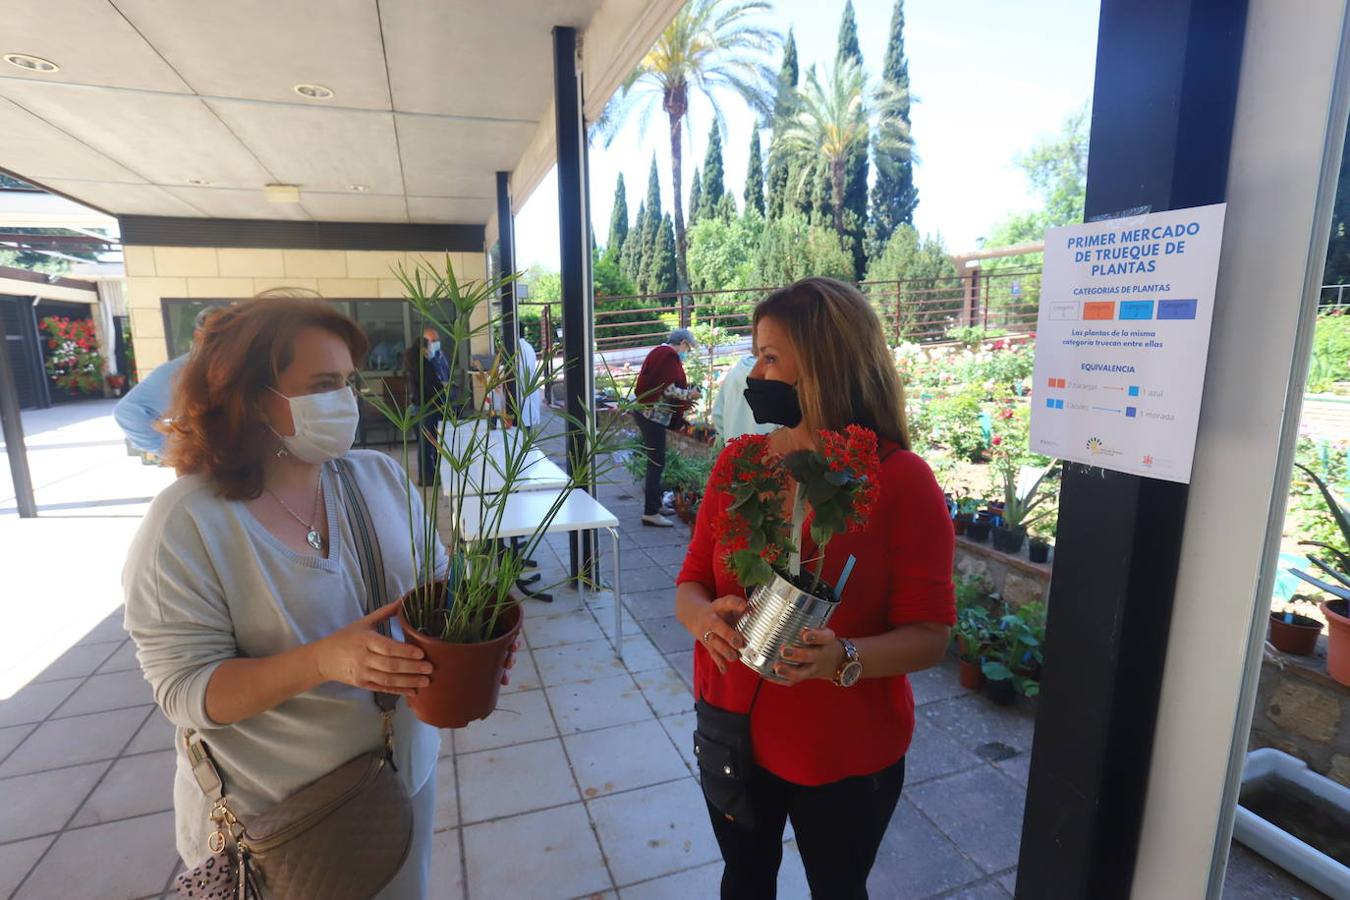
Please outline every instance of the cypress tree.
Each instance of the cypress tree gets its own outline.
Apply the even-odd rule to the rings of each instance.
[[[722,144],[719,130],[715,122],[711,131],[702,174],[702,203],[705,209],[716,209],[725,191]]]
[[[768,217],[776,218],[782,214],[789,187],[790,166],[781,149],[776,146],[778,138],[795,113],[795,93],[799,78],[799,73],[795,38],[790,28],[785,43],[783,60],[778,77],[774,112],[771,124],[773,135],[770,146],[770,158],[767,176],[767,187],[766,209]]]
[[[761,153],[761,143],[758,127],[753,127],[752,131],[750,153],[746,177],[744,197],[746,210],[755,209],[762,215],[765,211],[764,190],[764,177]]]
[[[649,274],[648,293],[670,293],[677,290],[677,265],[673,221],[667,213],[660,221]]]
[[[641,236],[640,260],[637,278],[638,284],[649,284],[656,250],[662,215],[660,188],[656,159],[653,154],[649,175],[648,189],[645,201],[647,216]]]
[[[853,147],[847,166],[844,195],[845,242],[854,257],[855,271],[866,271],[866,258],[864,244],[865,227],[867,219],[869,162],[868,157],[869,141],[865,133]],[[851,59],[862,69],[863,61],[858,39],[856,19],[852,0],[846,0],[839,35],[839,43],[836,63]],[[816,209],[819,214],[828,210]]]
[[[637,283],[641,262],[642,236],[645,230],[647,218],[645,206],[645,201],[640,201],[639,209],[620,256],[620,271],[631,281]]]
[[[724,193],[715,210],[715,215],[724,222],[728,224],[732,223],[739,215],[739,211],[733,194],[728,192]]]
[[[624,181],[622,172],[619,172],[617,180],[606,251],[606,256],[615,260],[620,258],[629,229],[628,214]]]
[[[883,248],[899,224],[912,224],[914,211],[918,201],[917,190],[913,181],[913,165],[910,140],[910,107],[908,65],[904,50],[904,17],[903,0],[896,0],[882,74],[883,101],[879,110],[877,146],[874,151],[877,173],[871,196],[871,224],[874,247]]]
[[[701,181],[701,173],[699,168],[695,167],[691,174],[691,186],[687,224],[690,229],[696,224],[701,210],[701,196],[702,192]]]

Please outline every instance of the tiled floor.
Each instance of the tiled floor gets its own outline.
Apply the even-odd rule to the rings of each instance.
[[[640,511],[634,487],[623,484],[602,487],[599,498],[621,518],[626,665],[616,662],[611,651],[614,606],[610,594],[557,590],[555,604],[526,603],[525,649],[492,717],[445,736],[439,769],[432,898],[699,898],[716,896],[721,863],[695,776],[692,749],[692,640],[672,618],[671,588],[690,533],[686,526],[665,530],[636,527]],[[176,870],[170,788],[173,730],[152,705],[119,619],[104,605],[79,643],[47,657],[45,667],[0,705],[0,897],[115,900],[164,896]],[[1028,711],[999,709],[959,688],[951,665],[913,678],[919,718],[904,791],[869,882],[873,896],[906,900],[943,897],[988,900],[1012,896],[1032,730]],[[1240,898],[1317,896],[1241,848],[1236,849],[1225,895]],[[788,832],[779,895],[790,900],[808,896],[802,864]],[[545,582],[561,579],[568,550],[566,539],[550,538],[538,551]],[[115,569],[90,574],[115,583]]]

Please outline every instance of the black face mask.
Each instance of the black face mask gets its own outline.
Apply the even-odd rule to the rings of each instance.
[[[803,417],[795,386],[781,381],[747,377],[744,395],[757,423],[762,424],[775,424],[794,428],[801,422]]]

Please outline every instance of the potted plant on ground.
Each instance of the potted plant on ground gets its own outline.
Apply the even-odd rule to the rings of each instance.
[[[958,610],[955,632],[958,647],[959,679],[961,686],[970,690],[978,690],[984,686],[984,676],[981,668],[983,655],[990,640],[993,624],[989,613],[980,607],[972,605]]]
[[[1318,638],[1322,632],[1323,624],[1316,619],[1296,613],[1294,609],[1299,605],[1312,602],[1311,598],[1301,595],[1294,595],[1286,605],[1283,611],[1272,611],[1270,615],[1269,640],[1279,651],[1295,655],[1310,656],[1314,654]]]
[[[1053,544],[1057,515],[1057,510],[1053,510],[1053,514],[1049,513],[1028,525],[1028,552],[1029,560],[1034,563],[1047,563]]]
[[[414,485],[408,481],[409,536],[416,573],[414,588],[403,597],[399,620],[405,640],[420,647],[434,666],[430,685],[407,699],[419,719],[437,727],[460,727],[490,714],[495,707],[506,658],[521,626],[521,611],[512,593],[525,565],[573,489],[592,485],[606,473],[613,453],[621,447],[616,423],[597,430],[589,413],[578,419],[565,417],[571,426],[582,431],[594,454],[571,461],[568,478],[517,552],[492,539],[466,539],[458,526],[444,534],[449,568],[438,569],[436,546],[441,540],[437,527],[443,511],[454,524],[472,519],[478,535],[493,535],[502,521],[508,500],[538,451],[541,431],[515,428],[489,432],[490,419],[448,390],[422,406],[413,406],[376,389],[364,397],[401,431],[404,468],[409,468],[409,440],[436,421],[434,438],[439,462],[431,488],[424,496],[421,521],[415,519]],[[415,317],[441,332],[453,372],[463,369],[473,340],[490,336],[500,321],[480,314],[515,275],[489,281],[459,281],[447,256],[443,271],[422,263],[410,271],[401,266],[395,270]],[[503,354],[488,374],[482,390],[488,398],[519,371],[512,354]],[[516,397],[526,397],[542,386],[543,366],[517,384]],[[501,488],[489,494],[478,490],[478,486],[497,482]],[[510,410],[512,421],[519,421],[519,408]]]
[[[724,463],[715,470],[709,485],[733,498],[728,511],[714,522],[714,531],[725,562],[745,589],[753,588],[746,610],[735,626],[747,641],[740,660],[766,678],[777,680],[774,669],[783,648],[795,642],[803,629],[825,626],[845,588],[853,564],[850,560],[834,585],[822,578],[826,547],[835,535],[864,526],[877,499],[879,463],[876,435],[871,430],[849,425],[843,432],[819,431],[819,449],[800,450],[780,458],[771,452],[765,435],[746,435],[731,441],[723,451]],[[816,548],[816,557],[802,561],[802,534],[809,533]],[[790,521],[783,512],[789,495],[792,499]]]
[[[1333,580],[1327,581],[1297,569],[1289,570],[1297,577],[1332,595],[1333,599],[1319,604],[1328,624],[1327,670],[1333,679],[1350,687],[1350,574],[1350,555],[1323,542],[1301,542],[1302,545],[1319,547],[1331,554],[1334,564],[1309,554],[1309,561]],[[1316,485],[1337,525],[1346,544],[1350,544],[1350,517],[1324,481],[1314,471],[1297,462],[1296,467],[1303,471]]]
[[[1032,615],[1009,613],[1004,615],[995,623],[991,639],[982,664],[982,671],[986,680],[986,693],[997,705],[1010,705],[1018,693],[1031,698],[1039,694],[1039,675],[1042,635],[1037,633]]]
[[[1002,498],[1000,519],[993,531],[993,542],[996,549],[1009,554],[1020,553],[1028,527],[1046,516],[1050,510],[1048,506],[1034,512],[1051,495],[1042,488],[1059,464],[1053,459],[1043,462],[1044,458],[1031,454],[1028,449],[1029,410],[1009,404],[998,410],[994,417],[995,427],[990,450],[990,470],[996,490],[1000,491]]]
[[[964,535],[969,533],[970,526],[974,521],[980,502],[966,493],[955,501],[956,509],[954,520],[954,527],[956,535]]]

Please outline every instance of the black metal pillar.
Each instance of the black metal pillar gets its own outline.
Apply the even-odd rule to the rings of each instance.
[[[1070,464],[1064,476],[1048,624],[1044,679],[1037,720],[1016,890],[1017,898],[1129,898],[1139,842],[1172,612],[1188,492],[1188,486]],[[1086,218],[1102,218],[1141,208],[1156,212],[1224,201],[1246,15],[1246,0],[1102,0],[1087,184]]]
[[[500,296],[501,318],[501,347],[505,358],[513,363],[505,385],[508,407],[514,414],[518,413],[520,400],[517,379],[518,367],[514,365],[519,353],[519,335],[515,299],[515,282],[503,283]],[[498,258],[501,277],[505,278],[515,273],[514,241],[514,225],[510,189],[510,172],[496,172],[498,236]]]
[[[555,111],[560,230],[560,257],[564,355],[564,388],[567,413],[571,420],[567,434],[568,472],[575,472],[580,464],[589,467],[591,452],[586,432],[577,427],[577,423],[589,421],[593,398],[593,307],[586,162],[586,132],[583,114],[581,74],[578,67],[578,35],[574,27],[553,28]],[[570,533],[570,573],[573,578],[590,578],[594,571],[594,541],[591,532]]]
[[[0,317],[0,420],[19,513],[22,518],[35,518],[38,514],[26,452],[17,387],[11,367],[8,331]]]

